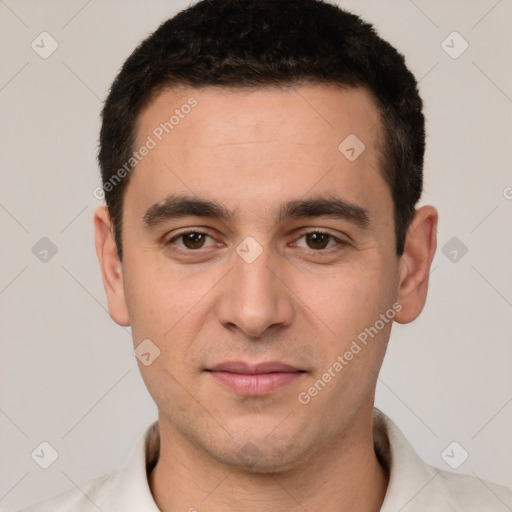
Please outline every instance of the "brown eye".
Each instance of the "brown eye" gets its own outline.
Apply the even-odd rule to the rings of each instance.
[[[313,249],[324,249],[328,244],[331,237],[330,235],[323,233],[316,232],[312,232],[305,235],[306,241],[309,247]]]
[[[169,240],[166,245],[174,245],[183,250],[195,250],[203,248],[205,246],[205,242],[209,235],[205,233],[200,232],[190,231],[177,235]]]
[[[223,244],[217,243],[214,238],[206,232],[191,230],[177,234],[164,242],[166,246],[177,255],[185,255],[192,256],[193,253],[198,253],[195,255],[201,255],[210,254],[213,249],[221,247]]]
[[[179,238],[181,238],[185,247],[189,249],[197,249],[201,248],[204,244],[206,235],[202,233],[193,232],[187,233],[180,236]]]

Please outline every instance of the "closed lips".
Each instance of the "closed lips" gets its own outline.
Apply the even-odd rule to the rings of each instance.
[[[225,362],[206,369],[206,371],[217,372],[225,372],[250,375],[257,374],[282,373],[303,373],[304,371],[287,364],[278,362],[265,362],[252,364],[241,361],[228,361],[230,362]]]

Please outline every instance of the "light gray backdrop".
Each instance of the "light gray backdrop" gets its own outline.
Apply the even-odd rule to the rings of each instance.
[[[0,505],[12,510],[72,487],[123,464],[131,446],[157,413],[138,373],[129,332],[110,321],[93,243],[92,211],[101,203],[92,194],[100,182],[95,160],[101,103],[117,70],[138,42],[189,2],[179,1],[74,0],[70,1],[0,0],[0,49],[1,160],[0,219],[1,225],[0,312],[1,316]],[[423,314],[412,326],[395,325],[378,388],[377,405],[392,417],[425,460],[441,468],[469,473],[504,484],[511,484],[512,422],[512,256],[511,227],[512,211],[511,138],[512,132],[511,1],[342,0],[341,4],[375,23],[381,34],[401,50],[419,80],[429,122],[424,203],[434,204],[440,211],[439,248],[433,264],[429,298]],[[57,459],[46,471],[30,456],[46,440],[58,453]]]

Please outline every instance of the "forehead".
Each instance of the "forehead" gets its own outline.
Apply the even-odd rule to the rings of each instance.
[[[329,195],[338,187],[351,202],[357,202],[377,186],[387,188],[379,171],[381,156],[381,121],[375,102],[366,90],[331,86],[309,85],[298,87],[281,87],[241,90],[216,87],[171,89],[160,92],[140,114],[137,125],[135,150],[151,142],[152,149],[136,164],[126,193],[143,206],[163,200],[168,194],[185,192],[235,204],[236,198],[269,201],[286,193],[293,200],[312,192]]]
[[[200,88],[190,88],[180,87],[164,90],[155,95],[138,117],[136,132],[138,140],[152,133],[158,138],[173,134],[170,142],[181,143],[180,132],[194,131],[198,137],[191,143],[195,146],[214,146],[219,143],[228,144],[255,142],[277,142],[304,143],[318,147],[324,146],[331,141],[335,146],[351,133],[358,136],[368,144],[379,144],[381,124],[376,101],[371,93],[363,88],[352,88],[330,85],[304,85],[300,86],[249,88],[206,87]],[[258,138],[263,132],[268,139],[264,141]]]

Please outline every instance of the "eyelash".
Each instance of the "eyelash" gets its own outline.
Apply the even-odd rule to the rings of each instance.
[[[348,242],[342,240],[327,232],[319,230],[312,230],[301,233],[297,240],[297,241],[310,234],[317,234],[327,236],[331,239],[337,242],[336,245],[327,249],[315,249],[307,248],[308,251],[317,254],[323,253],[324,254],[329,254],[340,249],[343,246],[348,245]],[[175,241],[187,235],[192,234],[204,235],[213,238],[208,233],[197,230],[191,230],[189,231],[183,232],[174,236],[165,243],[165,245],[174,245]],[[203,248],[195,249],[183,248],[175,246],[180,251],[190,253],[201,253]]]

